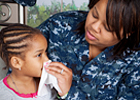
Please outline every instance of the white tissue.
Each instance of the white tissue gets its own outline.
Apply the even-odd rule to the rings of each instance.
[[[42,73],[39,85],[38,92],[38,96],[43,96],[48,94],[51,93],[51,89],[54,87],[58,92],[62,93],[60,87],[59,89],[57,78],[52,75],[47,73],[44,66],[47,64],[45,63],[49,63],[52,61],[50,60],[46,62],[44,62],[43,67]],[[50,65],[48,64],[46,67],[47,67]]]

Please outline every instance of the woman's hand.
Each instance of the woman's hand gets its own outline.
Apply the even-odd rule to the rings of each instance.
[[[57,78],[58,82],[58,84],[62,92],[63,93],[59,93],[60,96],[62,96],[66,94],[67,94],[70,89],[72,82],[72,70],[64,65],[63,63],[59,62],[52,62],[48,65],[50,66],[46,68],[46,71],[50,74],[51,74]]]

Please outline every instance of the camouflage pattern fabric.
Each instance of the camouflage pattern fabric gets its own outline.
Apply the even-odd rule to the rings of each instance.
[[[19,4],[21,4],[23,6],[34,6],[35,5],[37,0],[13,0]]]

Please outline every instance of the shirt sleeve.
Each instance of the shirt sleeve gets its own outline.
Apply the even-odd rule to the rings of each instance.
[[[119,100],[140,100],[140,94],[139,96],[140,92],[140,67],[137,67],[136,69],[129,74],[127,76],[123,81],[125,82],[123,82],[118,86],[118,90],[119,92],[117,98]],[[134,65],[133,67],[135,67]]]
[[[92,61],[92,63],[84,67],[83,71],[82,72],[81,77],[77,85],[78,86],[72,86],[70,90],[66,100],[71,100],[75,98],[78,100],[140,100],[140,71],[139,58],[132,54],[130,57],[124,59],[127,61],[122,60],[118,60],[116,61],[112,60],[112,62],[107,62],[107,60],[101,60],[101,56],[102,58],[104,54],[100,54],[97,58]]]

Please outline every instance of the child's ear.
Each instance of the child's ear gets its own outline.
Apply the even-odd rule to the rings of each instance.
[[[21,58],[15,56],[11,57],[11,61],[10,59],[12,67],[16,68],[17,69],[21,70],[23,60]]]

